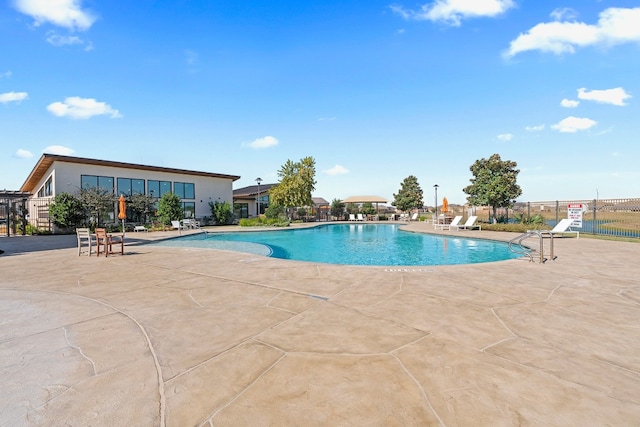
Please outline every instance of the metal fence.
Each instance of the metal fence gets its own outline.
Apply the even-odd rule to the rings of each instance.
[[[563,218],[577,217],[582,221],[574,220],[574,225],[580,223],[580,227],[571,227],[583,233],[623,237],[640,238],[640,198],[629,198],[625,199],[575,200],[535,202],[518,202],[510,209],[498,209],[497,214],[499,218],[513,222],[516,217],[529,219],[537,215],[541,216],[546,224],[552,227]],[[27,221],[30,226],[40,232],[53,232],[53,224],[49,217],[49,205],[52,198],[29,198],[27,204]],[[5,234],[7,225],[21,222],[21,219],[11,213],[5,204],[0,204],[0,234]],[[478,216],[480,222],[490,222],[491,212],[488,207],[466,207],[467,212]]]
[[[498,209],[497,216],[513,221],[515,217],[530,218],[536,215],[541,216],[546,224],[552,227],[563,218],[570,218],[574,220],[571,228],[584,233],[622,237],[640,238],[640,198],[627,198],[628,199],[573,200],[536,202],[524,202],[516,203],[512,209]],[[489,209],[479,209],[475,211],[479,219],[489,222]]]

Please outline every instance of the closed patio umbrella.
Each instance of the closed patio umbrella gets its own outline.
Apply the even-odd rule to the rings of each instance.
[[[126,203],[124,195],[121,195],[119,199],[119,209],[118,218],[122,220],[122,226],[123,236],[125,232],[126,207]]]
[[[444,197],[443,200],[442,212],[444,213],[448,212],[448,201],[446,197]]]

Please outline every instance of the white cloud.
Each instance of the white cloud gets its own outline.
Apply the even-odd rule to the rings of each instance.
[[[606,47],[632,42],[640,42],[640,8],[609,8],[600,13],[597,24],[593,25],[572,21],[553,22],[537,24],[527,32],[518,36],[515,40],[511,41],[510,46],[504,54],[505,57],[512,57],[519,53],[532,50],[537,50],[556,54],[575,53],[576,48],[594,45]]]
[[[262,138],[259,138],[248,144],[245,144],[252,148],[256,149],[260,149],[267,148],[278,145],[279,143],[278,139],[274,137],[270,136],[266,136]]]
[[[48,32],[47,35],[46,41],[50,44],[57,47],[61,46],[70,45],[81,45],[85,42],[80,38],[76,36],[65,36],[58,34],[54,32]]]
[[[529,132],[536,132],[541,131],[545,129],[545,125],[543,124],[540,125],[530,126],[525,127],[525,130]]]
[[[47,106],[47,110],[56,116],[61,117],[68,117],[74,119],[88,119],[94,116],[105,115],[109,116],[112,118],[121,118],[122,116],[118,110],[114,109],[109,105],[103,102],[99,102],[91,98],[69,97],[62,102],[55,102]]]
[[[3,73],[0,73],[0,78],[7,78],[11,77],[12,73],[10,70]]]
[[[578,14],[574,9],[568,8],[556,8],[549,16],[555,21],[561,21],[574,20],[577,18]]]
[[[15,156],[21,158],[25,159],[32,158],[33,156],[33,155],[30,151],[22,149],[18,149],[15,154]]]
[[[23,100],[28,99],[28,93],[26,92],[12,92],[14,91],[0,94],[0,103],[6,104],[10,102],[19,102]]]
[[[565,99],[562,100],[560,104],[562,107],[569,108],[574,108],[578,106],[579,105],[579,101],[574,100],[570,100],[565,98]]]
[[[507,133],[505,134],[501,134],[497,135],[497,138],[501,141],[505,142],[510,141],[513,139],[513,134]]]
[[[70,155],[74,153],[74,150],[70,148],[58,145],[53,145],[51,146],[47,146],[47,147],[43,149],[43,153],[62,155]]]
[[[14,3],[17,10],[33,18],[35,26],[39,26],[45,23],[48,23],[71,30],[86,30],[95,22],[96,18],[90,11],[82,9],[82,0],[15,0]]]
[[[392,11],[405,19],[426,20],[437,22],[443,22],[453,26],[460,26],[462,19],[484,17],[494,17],[504,13],[515,5],[512,0],[435,0],[434,2],[425,4],[421,6],[419,11],[407,10],[400,6],[395,4],[390,6]]]
[[[335,166],[331,168],[324,171],[325,174],[333,176],[337,175],[341,175],[348,174],[349,170],[342,166],[336,164]]]
[[[596,121],[586,118],[582,118],[570,116],[551,126],[551,127],[556,130],[563,133],[574,133],[578,131],[584,131],[590,129],[598,123]]]
[[[603,90],[596,90],[588,91],[587,89],[583,88],[578,89],[578,98],[580,99],[587,100],[619,106],[626,106],[625,100],[632,97],[621,87]]]

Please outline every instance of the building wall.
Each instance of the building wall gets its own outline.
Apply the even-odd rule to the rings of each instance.
[[[117,178],[124,178],[145,180],[145,192],[149,193],[147,180],[171,181],[173,189],[173,182],[185,182],[194,184],[195,194],[195,199],[185,199],[184,201],[195,202],[195,217],[211,216],[209,202],[226,202],[232,203],[233,185],[233,180],[222,178],[168,172],[143,170],[127,168],[55,161],[34,189],[35,196],[49,178],[53,177],[52,197],[63,192],[77,194],[81,189],[81,175],[92,175],[114,177],[114,191],[117,192]]]

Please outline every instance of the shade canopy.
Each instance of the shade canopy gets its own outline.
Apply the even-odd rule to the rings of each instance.
[[[341,201],[344,203],[386,203],[387,199],[377,196],[366,195],[364,196],[351,196]]]

